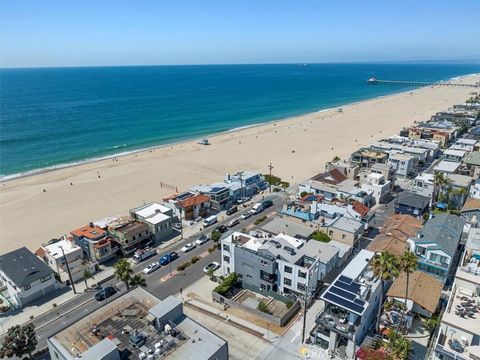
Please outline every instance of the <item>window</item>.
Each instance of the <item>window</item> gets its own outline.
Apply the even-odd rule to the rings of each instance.
[[[287,273],[291,274],[292,272],[292,267],[288,266],[284,266],[284,271]]]
[[[333,236],[333,230],[329,230],[329,236]]]
[[[230,257],[228,256],[223,256],[223,260],[227,263],[230,263]]]
[[[302,278],[306,278],[306,272],[304,272],[300,270],[298,272],[298,277]]]
[[[306,291],[306,287],[305,284],[299,283],[297,285],[297,290],[302,291],[300,292],[304,292]]]
[[[417,246],[415,250],[415,253],[418,255],[425,255],[426,251],[426,249],[422,247],[418,246]]]
[[[346,235],[344,234],[342,234],[342,239],[345,239],[346,237]]]
[[[47,281],[51,279],[51,275],[49,275],[41,279],[41,281],[42,283]]]
[[[32,285],[28,284],[24,286],[24,290],[28,290],[32,287],[30,286]]]
[[[287,278],[284,278],[284,282],[283,280],[284,285],[291,286],[292,284],[292,280]]]
[[[260,263],[262,266],[268,266],[269,264],[267,261],[263,260],[261,260]]]
[[[230,250],[229,245],[224,244],[223,246],[223,250],[228,251],[229,253]]]

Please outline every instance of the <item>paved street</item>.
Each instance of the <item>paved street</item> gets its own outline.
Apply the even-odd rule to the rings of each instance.
[[[149,275],[144,275],[147,281],[147,290],[160,299],[164,299],[170,295],[177,293],[203,276],[203,267],[211,261],[220,261],[220,251],[209,254],[207,249],[215,244],[211,240],[187,253],[179,252],[184,244],[193,241],[203,234],[210,234],[216,226],[226,224],[232,219],[239,217],[244,212],[250,209],[239,206],[239,211],[214,225],[203,230],[194,236],[179,241],[155,256],[133,267],[135,273],[140,272],[149,264],[158,260],[166,253],[174,251],[179,254],[179,259],[172,262],[171,269],[173,273],[178,266],[194,257],[203,254],[208,254],[203,258],[169,280],[160,281],[170,273],[170,266],[164,266]],[[98,309],[110,301],[126,293],[126,289],[123,283],[118,283],[117,279],[112,279],[102,284],[102,286],[112,285],[119,289],[118,293],[104,301],[98,303],[94,298],[95,292],[88,292],[80,294],[63,304],[58,306],[44,314],[35,317],[32,321],[35,326],[38,340],[37,351],[47,347],[47,338],[69,326],[88,314]],[[252,226],[256,219],[279,210],[283,203],[283,199],[280,195],[273,198],[274,205],[266,210],[243,221],[229,230],[229,232]]]

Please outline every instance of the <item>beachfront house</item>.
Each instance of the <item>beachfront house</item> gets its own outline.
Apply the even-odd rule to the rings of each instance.
[[[380,163],[385,164],[388,159],[388,154],[384,152],[372,150],[368,148],[362,148],[351,154],[350,161],[356,164],[362,168],[368,168],[375,164]]]
[[[70,234],[76,244],[81,247],[86,258],[94,262],[102,263],[116,256],[116,252],[118,249],[117,245],[109,235],[107,230],[103,229],[92,222],[79,228],[71,231]],[[102,219],[100,223],[105,224],[116,220],[117,216],[113,218]]]
[[[189,220],[194,220],[200,217],[205,217],[209,214],[210,208],[210,197],[206,195],[188,191],[164,199],[166,205],[172,208],[175,216],[176,216],[180,219]]]
[[[232,202],[230,195],[229,185],[222,183],[215,183],[210,185],[197,185],[190,188],[190,191],[208,196],[210,200],[210,206],[213,211],[217,212],[222,210],[230,206]]]
[[[339,261],[339,249],[331,245],[314,240],[303,240],[283,234],[272,236],[254,237],[237,231],[222,240],[222,274],[225,276],[232,272],[237,273],[244,287],[257,291],[272,291],[283,295],[290,294],[301,297],[306,293],[311,294],[315,292],[321,280],[336,267]]]
[[[416,237],[412,237],[408,241],[411,250],[416,254],[418,261],[418,270],[426,272],[432,275],[444,283],[448,280],[452,268],[452,264],[455,264],[459,254],[459,246],[465,222],[465,220],[458,216],[446,214],[435,215],[426,222],[423,228],[418,232]]]
[[[327,162],[325,166],[325,172],[329,172],[333,170],[337,170],[346,177],[353,180],[356,180],[358,176],[360,171],[360,167],[358,165],[348,161],[342,160],[337,160],[339,161],[335,161]]]
[[[385,198],[389,193],[391,188],[389,181],[385,180],[384,176],[380,174],[372,173],[368,175],[366,182],[361,185],[361,189],[367,193],[372,193],[373,198],[375,199],[375,203],[378,204],[382,203]]]
[[[169,238],[173,234],[172,224],[173,210],[170,208],[155,202],[130,210],[130,214],[132,218],[147,224],[156,241],[161,241]]]
[[[97,269],[96,264],[91,262],[84,258],[84,252],[80,246],[76,244],[72,237],[69,237],[60,239],[56,242],[44,245],[36,251],[37,256],[43,259],[47,265],[57,273],[63,283],[71,280],[68,271],[70,271],[71,279],[74,283],[84,279],[84,271],[87,270],[90,274],[94,274]],[[68,263],[68,270],[67,267],[67,261]]]
[[[2,288],[5,287],[5,292],[7,304],[1,304],[5,306],[10,304],[15,308],[20,308],[33,301],[47,295],[60,287],[60,285],[55,278],[53,270],[26,248],[23,247],[0,256],[0,281]]]
[[[235,174],[231,174],[227,173],[224,179],[224,183],[229,185],[229,190],[230,200],[234,202],[244,197],[250,197],[266,189],[268,185],[264,178],[260,173],[249,171],[242,171]]]
[[[123,255],[126,256],[133,254],[136,250],[150,245],[154,239],[154,235],[147,224],[136,220],[129,216],[124,216],[111,223],[110,224],[108,230]]]
[[[361,250],[337,277],[321,296],[325,304],[323,309],[316,319],[316,325],[310,334],[311,342],[324,349],[335,352],[344,358],[354,358],[357,347],[361,345],[367,334],[375,326],[375,320],[381,297],[381,290],[380,281],[369,268],[369,264],[375,253],[365,250]]]
[[[423,196],[407,190],[406,190],[399,193],[397,198],[395,202],[395,213],[400,214],[406,214],[411,215],[418,218],[422,218],[423,214],[428,212],[431,199],[427,197]]]

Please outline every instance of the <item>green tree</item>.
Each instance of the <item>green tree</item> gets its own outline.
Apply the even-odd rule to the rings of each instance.
[[[93,276],[88,269],[85,269],[83,273],[83,276],[86,288],[88,288],[88,285],[87,280],[93,278]]]
[[[404,360],[408,359],[408,357],[412,349],[412,346],[410,341],[395,331],[392,331],[388,337],[388,341],[385,345],[388,351],[392,356],[396,360]]]
[[[147,287],[147,283],[145,278],[144,278],[139,274],[137,274],[132,277],[131,278],[129,282],[131,286],[139,286],[143,288],[145,288]]]
[[[398,325],[399,326],[403,319],[407,308],[407,302],[409,286],[409,278],[410,274],[416,270],[417,266],[417,258],[414,253],[408,250],[405,250],[401,257],[398,260],[398,267],[399,271],[406,273],[406,284],[404,304],[404,308],[402,312],[401,318]]]
[[[383,300],[385,289],[385,282],[393,279],[399,273],[398,268],[398,262],[396,257],[392,254],[387,251],[382,253],[375,254],[371,261],[369,265],[375,276],[381,280],[381,286],[380,303],[378,308],[376,324],[376,329],[377,333],[380,333],[380,321],[381,315],[384,299]]]
[[[127,259],[120,259],[114,266],[114,275],[119,281],[123,281],[125,284],[127,288],[128,291],[130,287],[129,282],[133,273],[133,271],[130,264]]]
[[[214,230],[211,234],[211,239],[215,242],[219,241],[221,237],[221,235],[222,235],[220,231],[216,230]]]
[[[341,160],[339,156],[335,156],[332,161],[332,162],[336,162]]]
[[[434,177],[434,181],[436,197],[437,201],[442,201],[438,198],[443,194],[444,196],[444,188],[448,185],[450,184],[450,180],[441,172],[435,172]]]
[[[38,342],[35,331],[35,327],[32,323],[25,325],[16,325],[8,329],[3,341],[2,347],[0,349],[0,359],[5,357],[10,358],[14,356],[21,358],[25,355],[28,355],[28,358],[31,358],[33,352]]]
[[[456,202],[456,208],[459,209],[462,207],[469,193],[467,189],[463,187],[457,189],[452,191],[451,194],[458,199],[458,197],[460,201]]]

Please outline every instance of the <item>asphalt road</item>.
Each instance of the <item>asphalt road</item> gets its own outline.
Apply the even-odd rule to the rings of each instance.
[[[38,343],[36,351],[44,349],[47,345],[47,339],[67,327],[113,300],[125,294],[126,289],[124,284],[114,278],[102,284],[102,286],[113,286],[117,288],[118,292],[106,300],[99,302],[94,299],[95,292],[88,292],[80,294],[71,300],[57,307],[52,311],[39,316],[32,320],[36,328]],[[172,278],[165,281],[160,280],[170,273],[170,266],[163,266],[149,275],[143,275],[147,281],[147,286],[146,290],[162,300],[169,296],[177,293],[204,276],[203,267],[213,261],[220,262],[220,251],[215,251],[200,260]],[[203,234],[209,234],[219,225],[227,224],[232,219],[238,217],[249,208],[240,210],[224,220],[201,231],[192,237],[181,240],[159,254],[138,264],[133,267],[135,273],[140,273],[147,265],[160,259],[164,254],[174,251],[178,253],[179,258],[171,263],[172,272],[180,265],[194,257],[205,252],[215,244],[211,240],[187,253],[179,252],[185,243],[193,241]],[[253,224],[255,220],[262,216],[267,215],[280,209],[283,203],[283,199],[280,195],[273,198],[274,205],[258,214],[253,216],[246,220],[240,220],[239,224],[232,228],[221,237],[225,236],[231,231],[239,230]],[[48,354],[46,358],[42,356],[42,359],[48,359]]]

